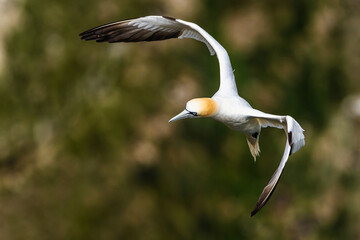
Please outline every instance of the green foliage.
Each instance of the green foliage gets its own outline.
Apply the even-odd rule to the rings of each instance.
[[[28,0],[16,7],[21,13],[20,20],[5,39],[6,65],[0,79],[0,239],[271,239],[359,239],[359,189],[360,185],[358,157],[359,147],[359,121],[345,114],[342,107],[350,95],[360,92],[356,64],[354,42],[360,39],[358,25],[360,15],[350,0],[343,3],[315,1],[218,1],[208,0],[200,2],[185,1],[113,0],[100,1],[96,0]],[[292,115],[305,129],[307,145],[290,159],[277,189],[266,207],[254,217],[249,217],[259,195],[281,158],[285,136],[277,129],[263,129],[260,141],[262,155],[255,165],[243,136],[210,119],[204,119],[168,124],[168,120],[183,108],[187,100],[201,96],[211,96],[218,87],[218,64],[215,57],[210,57],[204,45],[191,40],[130,44],[101,44],[81,41],[77,35],[86,29],[112,21],[152,14],[168,15],[196,22],[221,42],[230,54],[240,94],[256,108],[271,113]]]

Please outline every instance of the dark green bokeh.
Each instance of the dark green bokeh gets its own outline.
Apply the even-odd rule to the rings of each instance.
[[[360,239],[359,115],[353,114],[351,107],[359,90],[359,75],[360,5],[353,1],[257,1],[250,3],[246,1],[106,0],[40,0],[6,1],[3,8],[11,7],[18,10],[21,16],[3,39],[6,59],[0,81],[0,239],[278,239]],[[89,28],[112,21],[153,14],[168,15],[196,22],[221,42],[230,54],[240,94],[254,107],[266,112],[292,115],[306,130],[306,147],[291,157],[276,191],[264,209],[251,219],[250,212],[281,158],[285,139],[283,132],[276,129],[264,129],[260,138],[261,156],[254,165],[244,136],[210,119],[192,120],[169,124],[168,120],[183,109],[187,100],[195,97],[210,96],[217,90],[219,73],[217,59],[210,56],[203,44],[190,40],[172,40],[158,43],[118,44],[101,44],[81,41],[77,34]]]

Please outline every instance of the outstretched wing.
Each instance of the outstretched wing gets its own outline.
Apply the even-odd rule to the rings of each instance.
[[[262,127],[271,127],[282,128],[286,133],[287,139],[284,152],[280,163],[277,169],[266,186],[263,190],[256,205],[254,209],[251,213],[251,216],[255,215],[267,202],[271,196],[276,187],[289,156],[297,151],[305,145],[305,138],[303,134],[303,130],[296,120],[289,116],[280,116],[269,114],[264,113],[260,111],[254,109],[249,114],[250,116],[258,119]]]
[[[199,26],[193,23],[169,17],[159,16],[148,16],[115,22],[93,28],[80,34],[82,40],[95,40],[98,42],[107,42],[111,43],[118,42],[127,42],[156,41],[174,38],[182,39],[185,38],[191,38],[202,42],[206,44],[211,54],[212,55],[216,54],[218,58],[220,67],[220,88],[217,94],[232,95],[238,95],[232,67],[229,57],[226,51],[215,39]]]

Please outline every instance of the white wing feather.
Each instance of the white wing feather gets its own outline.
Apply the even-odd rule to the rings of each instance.
[[[220,72],[220,88],[216,94],[220,95],[231,96],[233,95],[238,96],[237,89],[230,60],[226,50],[208,33],[196,24],[173,18],[160,16],[147,16],[134,19],[124,20],[100,26],[81,33],[80,36],[85,40],[95,40],[99,42],[128,42],[151,41],[156,41],[174,38],[182,39],[185,38],[191,38],[205,43],[209,50],[211,55],[216,54],[219,62]]]

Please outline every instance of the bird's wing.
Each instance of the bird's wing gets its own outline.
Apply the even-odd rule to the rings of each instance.
[[[232,67],[229,57],[226,51],[215,39],[199,26],[193,23],[169,17],[159,16],[148,16],[138,18],[125,20],[111,23],[93,28],[80,34],[82,40],[95,40],[98,42],[107,42],[111,43],[116,42],[129,42],[152,41],[164,40],[174,38],[191,38],[202,42],[206,44],[209,50],[211,55],[216,54],[218,58],[220,67],[220,88],[218,92],[219,94],[230,95],[238,95]]]
[[[276,187],[289,156],[297,151],[305,145],[305,138],[303,134],[303,130],[296,120],[289,116],[280,116],[269,114],[264,113],[257,110],[253,110],[249,115],[250,117],[258,119],[262,127],[273,127],[285,129],[284,130],[287,136],[287,139],[284,152],[280,163],[277,169],[266,186],[263,190],[256,205],[254,209],[251,213],[251,216],[255,215],[267,202],[271,196]]]

